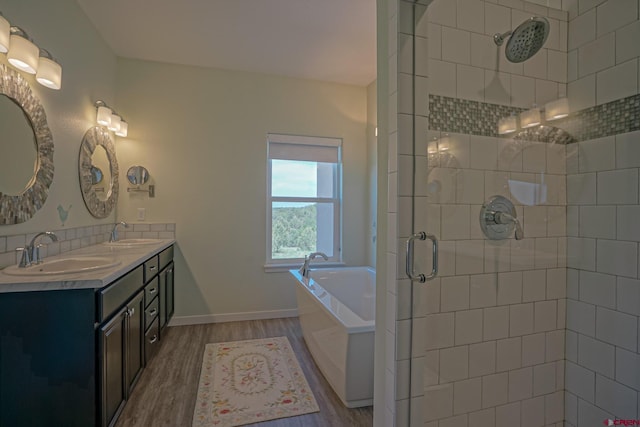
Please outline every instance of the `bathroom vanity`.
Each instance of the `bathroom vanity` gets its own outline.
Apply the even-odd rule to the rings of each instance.
[[[114,424],[145,367],[158,351],[164,330],[174,312],[174,291],[173,240],[159,240],[150,244],[113,247],[101,244],[66,253],[61,256],[110,258],[116,265],[88,272],[39,276],[0,274],[0,426],[25,426],[106,427]]]

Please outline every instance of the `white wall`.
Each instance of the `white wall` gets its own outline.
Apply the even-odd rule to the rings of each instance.
[[[361,265],[366,262],[367,202],[366,88],[243,72],[180,66],[120,58],[118,62],[118,110],[129,120],[129,137],[118,141],[117,147],[121,168],[121,182],[126,182],[125,174],[128,167],[137,163],[147,167],[156,186],[156,198],[121,191],[117,219],[135,222],[138,207],[146,208],[146,221],[175,222],[178,246],[177,259],[177,316],[205,316],[260,311],[295,309],[293,285],[288,273],[265,273],[266,205],[266,133],[271,132],[343,138],[344,207],[343,256],[348,265]]]
[[[378,147],[376,134],[378,121],[377,114],[377,81],[373,81],[367,88],[367,150],[368,206],[368,214],[366,247],[367,265],[376,266],[377,217],[377,202],[378,198],[377,183],[378,170],[377,163],[377,151]]]
[[[115,213],[105,220],[97,220],[91,216],[85,207],[80,190],[78,176],[78,156],[80,144],[85,131],[95,123],[94,101],[100,98],[112,103],[115,94],[116,57],[101,38],[74,0],[60,0],[55,2],[40,0],[3,0],[0,4],[0,9],[11,24],[21,26],[39,46],[47,49],[59,60],[63,67],[62,89],[57,91],[46,88],[37,83],[34,78],[23,73],[45,110],[54,141],[54,177],[47,201],[41,210],[30,220],[22,224],[0,226],[0,236],[10,236],[27,234],[44,230],[58,230],[62,228],[56,207],[60,204],[66,209],[69,205],[73,205],[64,228],[80,227],[111,222],[115,217]],[[0,252],[13,251],[16,239],[5,239],[0,237]],[[5,55],[0,55],[0,63],[7,64]],[[9,144],[3,138],[0,144]]]

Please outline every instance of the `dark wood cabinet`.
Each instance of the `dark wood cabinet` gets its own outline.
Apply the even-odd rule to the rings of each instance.
[[[166,307],[164,312],[165,326],[173,312],[173,272],[167,280],[167,270],[172,267],[173,250],[172,246],[144,262],[103,288],[96,288],[0,293],[0,426],[31,426],[108,427],[114,425],[147,363],[158,350],[161,343],[160,326],[161,306]],[[164,292],[160,290],[160,282],[164,282]]]

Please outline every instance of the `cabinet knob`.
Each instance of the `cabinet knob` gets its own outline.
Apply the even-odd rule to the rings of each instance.
[[[156,335],[155,335],[149,340],[149,344],[151,344],[155,343],[158,339],[157,333]]]
[[[135,313],[135,308],[130,308],[127,312],[128,316],[130,317],[134,315]]]
[[[157,312],[157,308],[156,310],[155,308],[149,312],[149,316],[155,316]]]

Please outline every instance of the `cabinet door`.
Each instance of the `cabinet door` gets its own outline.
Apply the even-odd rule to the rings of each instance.
[[[169,267],[162,271],[159,275],[159,327],[161,331],[164,327],[167,319],[167,296],[166,298],[167,290],[167,274]]]
[[[109,427],[114,423],[125,404],[126,395],[125,372],[126,358],[125,358],[127,311],[126,306],[116,314],[113,319],[100,328],[100,344],[101,364],[100,368],[101,382],[101,419],[103,427]]]
[[[144,290],[141,290],[127,305],[127,360],[126,371],[127,397],[130,395],[144,366]]]
[[[171,263],[167,268],[166,279],[167,283],[166,296],[166,322],[169,322],[174,313],[174,276],[175,278],[174,269],[174,263]]]

